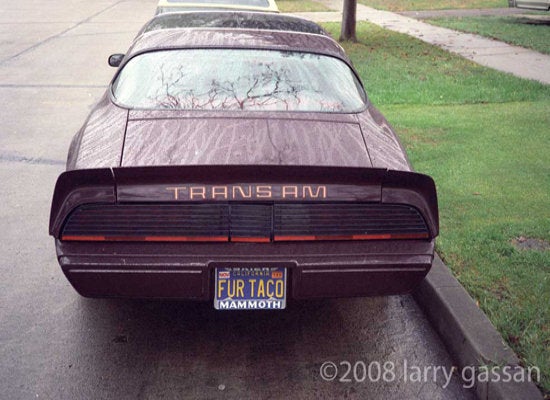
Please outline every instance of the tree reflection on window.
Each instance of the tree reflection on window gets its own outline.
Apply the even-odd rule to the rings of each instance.
[[[305,53],[258,50],[208,49],[173,50],[145,53],[134,58],[123,69],[113,85],[113,91],[118,103],[131,108],[155,109],[209,110],[290,111],[350,112],[361,110],[364,105],[364,94],[359,83],[347,65],[340,60],[327,56]]]

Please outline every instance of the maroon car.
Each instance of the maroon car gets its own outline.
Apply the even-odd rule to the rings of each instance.
[[[431,267],[438,228],[438,213],[435,185],[430,177],[412,172],[403,148],[388,122],[369,102],[357,74],[339,44],[326,35],[274,30],[205,28],[201,29],[158,29],[140,35],[124,57],[110,87],[73,140],[68,154],[67,171],[59,177],[53,198],[50,223],[60,266],[70,282],[82,296],[187,299],[212,301],[217,309],[284,309],[287,299],[383,295],[410,292],[425,276]]]

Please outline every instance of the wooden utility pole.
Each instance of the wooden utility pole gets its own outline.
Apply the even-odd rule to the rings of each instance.
[[[357,0],[344,0],[343,7],[343,14],[342,18],[341,31],[339,41],[345,41],[349,40],[355,42],[357,41],[356,36],[356,18]]]

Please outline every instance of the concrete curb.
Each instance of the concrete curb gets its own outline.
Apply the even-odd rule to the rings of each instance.
[[[459,369],[486,366],[499,366],[498,370],[502,371],[508,365],[508,371],[512,376],[522,368],[516,355],[506,344],[502,337],[440,258],[436,255],[431,271],[419,287],[412,295],[421,307],[434,328],[439,334],[451,356]],[[488,379],[484,379],[478,374],[474,387],[477,398],[481,400],[543,400],[542,395],[534,383],[530,382],[504,382],[504,374],[500,373],[501,378],[490,375]]]

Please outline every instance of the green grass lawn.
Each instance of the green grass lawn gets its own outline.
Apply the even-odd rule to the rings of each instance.
[[[392,11],[431,10],[456,9],[498,8],[508,7],[507,0],[440,0],[436,1],[432,0],[358,0],[359,3],[375,8],[379,9]]]
[[[281,12],[289,13],[296,12],[307,12],[328,11],[332,11],[322,4],[313,0],[277,0],[276,2],[278,7]]]
[[[550,393],[550,251],[518,250],[510,242],[520,236],[550,241],[550,101],[550,86],[524,80],[483,67],[407,36],[384,30],[367,23],[358,23],[358,43],[344,43],[345,48],[360,73],[371,99],[383,112],[399,133],[417,170],[432,176],[436,181],[440,203],[441,233],[437,241],[438,252],[511,346],[523,360],[525,366],[538,366],[543,373],[541,386]],[[326,28],[336,37],[339,31],[338,24],[325,24]]]
[[[550,54],[550,26],[541,24],[532,24],[533,21],[523,16],[510,16],[506,17],[484,16],[478,17],[446,18],[440,18],[428,20],[432,24],[465,32],[474,33],[487,37],[492,38],[523,47],[530,48],[543,53]]]

